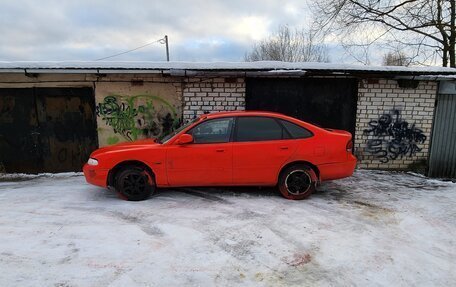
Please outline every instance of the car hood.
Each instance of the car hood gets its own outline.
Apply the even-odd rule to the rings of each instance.
[[[91,157],[95,157],[100,154],[120,151],[127,150],[135,149],[148,148],[161,146],[161,144],[157,143],[155,139],[146,139],[142,140],[138,140],[130,142],[126,142],[100,148],[94,151],[91,155]]]

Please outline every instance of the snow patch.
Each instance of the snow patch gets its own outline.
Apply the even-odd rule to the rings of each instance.
[[[340,71],[360,71],[383,72],[425,73],[441,73],[442,75],[449,74],[456,74],[456,69],[452,68],[435,66],[427,67],[380,66],[368,66],[337,63],[303,62],[260,61],[254,62],[179,62],[175,61],[167,62],[133,61],[0,61],[0,72],[5,72],[16,69],[35,69],[40,70],[53,69],[57,70],[72,69],[83,69],[94,70],[95,73],[97,69],[106,70],[187,70],[212,70],[265,71],[294,71],[317,70]]]
[[[292,201],[283,199],[272,189],[241,188],[175,189],[161,190],[149,200],[140,202],[129,202],[121,200],[111,191],[86,184],[81,174],[35,175],[28,181],[5,181],[0,184],[0,271],[0,286],[271,286],[451,286],[456,280],[454,269],[456,226],[456,184],[398,172],[357,170],[351,178],[323,183],[308,200]]]

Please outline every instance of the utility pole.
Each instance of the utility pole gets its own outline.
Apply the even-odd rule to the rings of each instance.
[[[168,37],[166,34],[164,37],[166,48],[166,54],[167,60],[169,63],[169,50],[168,41]]]

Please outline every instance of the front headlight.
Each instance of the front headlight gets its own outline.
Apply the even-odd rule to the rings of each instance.
[[[98,160],[97,160],[93,158],[89,158],[88,163],[87,161],[88,165],[90,165],[94,166],[98,165]]]

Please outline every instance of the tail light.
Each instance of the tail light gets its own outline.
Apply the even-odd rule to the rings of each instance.
[[[353,149],[353,141],[351,140],[347,142],[346,148],[347,152],[348,152],[352,153]]]

